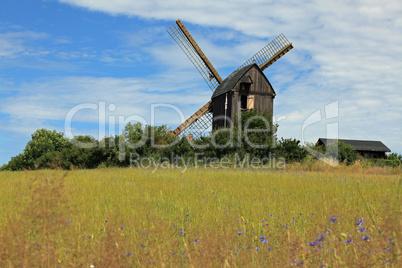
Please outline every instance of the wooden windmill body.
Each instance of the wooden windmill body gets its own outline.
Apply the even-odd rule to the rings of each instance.
[[[230,75],[224,80],[223,80],[179,19],[175,24],[167,30],[172,37],[179,45],[207,83],[213,92],[212,99],[199,109],[172,132],[176,135],[190,135],[195,138],[200,137],[208,128],[230,127],[234,115],[248,110],[253,109],[259,112],[267,112],[273,115],[273,100],[276,94],[272,86],[263,72],[268,67],[294,47],[291,44],[282,33],[274,39]]]

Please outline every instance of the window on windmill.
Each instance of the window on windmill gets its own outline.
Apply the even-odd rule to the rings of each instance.
[[[248,95],[247,98],[247,110],[254,109],[254,95]]]
[[[247,110],[247,95],[241,95],[241,102],[240,106],[241,110]]]

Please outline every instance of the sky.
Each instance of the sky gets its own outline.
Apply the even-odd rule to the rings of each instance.
[[[274,101],[274,120],[279,123],[278,137],[299,139],[305,142],[316,142],[319,137],[335,137],[347,139],[380,140],[394,152],[402,154],[402,15],[402,2],[395,0],[384,1],[376,0],[305,1],[295,0],[273,1],[266,0],[230,1],[194,0],[190,1],[162,0],[3,0],[0,9],[0,166],[22,152],[34,131],[44,128],[72,135],[91,135],[96,138],[121,133],[126,123],[137,121],[151,125],[167,125],[172,129],[210,100],[212,92],[192,64],[166,31],[179,17],[220,75],[225,78],[279,34],[283,33],[294,46],[292,50],[264,71],[277,94]]]

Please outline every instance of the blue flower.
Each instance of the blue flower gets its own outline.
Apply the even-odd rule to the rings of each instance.
[[[358,232],[365,232],[366,230],[366,228],[362,227],[364,228],[359,229]]]
[[[319,243],[315,242],[310,243],[309,241],[308,245],[313,246],[319,245],[317,244]]]
[[[233,255],[238,255],[238,253],[234,252]]]
[[[260,239],[262,241],[264,241],[265,240],[265,236],[261,236]]]
[[[361,219],[357,218],[356,221],[357,221],[356,224],[358,227],[361,227],[362,224],[364,224],[363,217]]]
[[[240,232],[237,232],[238,235],[242,235],[244,233]]]
[[[363,241],[369,240],[367,239],[370,239],[370,236],[368,235],[366,235],[361,238]]]
[[[337,220],[337,217],[333,216],[332,216],[329,218],[332,224],[333,223]]]
[[[261,249],[258,247],[256,247],[255,250],[257,250],[257,251]]]
[[[383,250],[382,251],[382,252],[386,252],[392,249],[392,247],[389,247]]]
[[[198,239],[194,239],[193,242],[198,242],[200,240]]]
[[[346,242],[344,243],[348,243],[352,241],[354,239],[349,239],[344,241]]]

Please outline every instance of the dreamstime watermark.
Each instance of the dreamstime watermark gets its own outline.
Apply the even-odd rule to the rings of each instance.
[[[242,157],[236,152],[233,157],[209,157],[202,153],[197,153],[192,157],[188,157],[178,156],[173,153],[171,153],[170,157],[157,157],[159,158],[142,156],[137,153],[130,153],[130,168],[148,169],[152,169],[152,174],[158,170],[175,169],[182,169],[182,173],[186,172],[189,167],[197,169],[199,168],[210,169],[256,169],[260,170],[273,169],[286,169],[286,163],[285,159],[281,157],[277,158],[270,153],[265,157],[252,157],[247,153]]]

